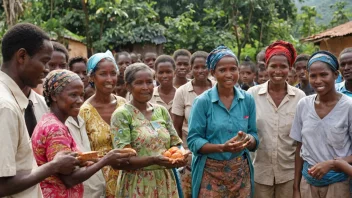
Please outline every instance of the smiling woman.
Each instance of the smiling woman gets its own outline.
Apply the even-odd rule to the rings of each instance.
[[[115,148],[132,148],[137,151],[137,156],[131,159],[129,165],[124,168],[125,170],[120,171],[117,183],[117,188],[116,197],[161,197],[178,198],[181,193],[178,177],[173,168],[184,166],[187,162],[188,153],[184,155],[184,159],[176,160],[174,163],[168,158],[161,155],[174,146],[180,146],[182,142],[174,128],[169,114],[166,108],[157,104],[153,104],[149,102],[152,97],[153,91],[153,74],[151,68],[142,63],[136,63],[129,66],[125,72],[125,80],[128,91],[132,94],[133,98],[130,102],[118,108],[113,114],[111,124],[111,131],[113,138],[113,143]]]
[[[114,59],[110,51],[95,54],[88,60],[87,67],[87,72],[90,79],[90,84],[94,86],[96,91],[94,95],[89,98],[82,106],[80,111],[80,115],[86,123],[86,129],[91,145],[92,150],[99,151],[101,155],[103,155],[112,149],[112,142],[110,132],[110,124],[111,116],[114,110],[126,102],[124,98],[117,96],[113,94],[116,86],[119,71]],[[115,197],[116,182],[118,174],[118,170],[114,170],[111,166],[107,166],[102,169],[106,183],[106,197]]]
[[[189,119],[189,132],[187,140],[189,149],[193,152],[192,167],[192,197],[249,197],[253,196],[253,170],[248,150],[255,151],[259,142],[257,137],[255,104],[252,96],[243,91],[235,87],[238,79],[238,60],[235,54],[225,46],[220,46],[212,51],[207,58],[207,65],[212,74],[218,82],[216,86],[206,91],[195,99],[191,111]]]
[[[43,116],[33,132],[32,139],[32,144],[36,160],[38,165],[41,166],[52,161],[57,153],[61,151],[72,152],[79,152],[78,148],[70,132],[64,123],[69,116],[77,117],[79,112],[80,107],[83,103],[84,87],[83,83],[78,75],[68,70],[56,70],[49,73],[44,82],[44,95],[46,103],[50,108],[51,112]],[[41,182],[41,186],[44,197],[50,197],[54,196],[59,198],[68,197],[83,198],[83,187],[82,182],[89,178],[103,167],[107,165],[115,165],[118,158],[115,154],[115,151],[111,151],[98,162],[88,167],[76,168],[70,175],[61,175],[59,174],[53,175]],[[126,155],[120,163],[123,164],[127,162],[129,157]]]
[[[295,166],[294,194],[304,197],[350,197],[348,176],[342,172],[337,172],[334,166],[334,158],[342,158],[351,164],[352,160],[348,158],[351,154],[352,138],[351,132],[352,116],[352,101],[345,95],[336,92],[334,85],[338,74],[339,64],[335,56],[329,52],[325,51],[318,51],[312,55],[308,62],[309,81],[317,94],[303,98],[297,105],[297,109],[290,134],[290,137],[298,142],[296,151]]]
[[[176,89],[173,85],[173,79],[175,71],[175,63],[172,57],[167,55],[161,55],[156,59],[155,66],[155,70],[156,78],[160,85],[154,88],[153,95],[150,101],[151,103],[155,103],[164,106],[170,113],[173,102],[173,100],[175,95]]]
[[[294,156],[291,154],[294,153],[296,148],[295,143],[289,136],[293,118],[298,102],[305,96],[304,92],[294,87],[289,85],[286,81],[289,72],[292,68],[293,62],[296,57],[296,52],[294,47],[290,43],[283,41],[276,41],[268,47],[265,53],[267,71],[269,75],[269,81],[257,86],[251,87],[248,91],[254,98],[256,105],[256,118],[258,130],[258,136],[261,141],[259,148],[253,155],[253,160],[255,180],[255,193],[254,198],[292,197],[293,192],[292,188],[294,175]]]

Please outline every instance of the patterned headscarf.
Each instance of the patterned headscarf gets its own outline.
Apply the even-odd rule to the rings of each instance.
[[[284,41],[280,40],[273,43],[269,46],[267,48],[265,52],[265,61],[267,66],[269,62],[273,55],[284,55],[288,60],[290,68],[293,66],[295,60],[297,55],[294,47],[291,43]]]
[[[112,54],[111,51],[108,50],[104,53],[97,53],[92,56],[88,59],[87,66],[87,73],[89,77],[94,71],[95,71],[98,64],[101,60],[107,58],[111,59],[113,63],[116,67],[117,71],[118,69],[118,67]]]
[[[236,58],[235,59],[238,65],[239,62],[237,57],[230,49],[225,46],[219,46],[210,52],[207,58],[206,63],[207,66],[209,70],[215,70],[216,65],[220,60],[222,58],[226,56],[230,56],[234,58]]]
[[[319,51],[312,54],[312,55],[308,62],[307,68],[309,72],[309,70],[311,65],[316,62],[318,61],[323,62],[328,64],[330,68],[334,71],[338,71],[339,67],[339,63],[336,57],[331,53],[327,51]]]
[[[43,95],[48,106],[50,106],[51,102],[52,102],[51,95],[53,93],[60,93],[64,88],[67,85],[71,82],[80,78],[77,74],[68,70],[53,70],[46,76],[43,87]]]

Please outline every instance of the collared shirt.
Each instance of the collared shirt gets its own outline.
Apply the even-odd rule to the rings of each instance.
[[[0,124],[1,128],[0,133],[0,149],[2,153],[0,156],[0,177],[8,177],[15,176],[17,171],[25,171],[30,172],[37,167],[31,146],[31,141],[26,126],[24,116],[24,111],[28,104],[28,100],[22,91],[18,86],[8,75],[1,71],[0,72]],[[25,198],[29,197],[34,198],[41,198],[42,194],[39,185],[39,183],[17,194],[8,196],[12,198]]]
[[[343,95],[332,110],[323,118],[319,117],[316,112],[314,102],[315,104],[316,95],[312,95],[304,98],[298,103],[296,112],[290,133],[290,137],[299,142],[302,142],[301,152],[300,153],[301,157],[311,165],[312,165],[339,157],[344,157],[352,155],[352,101],[348,96]]]
[[[298,88],[304,92],[306,96],[310,95],[315,94],[315,91],[310,84],[309,82],[306,87],[303,88],[301,83],[299,83],[294,87]]]
[[[259,144],[257,133],[255,103],[253,97],[244,91],[234,87],[234,91],[235,95],[229,109],[222,103],[219,96],[217,86],[214,87],[206,91],[195,99],[190,115],[189,124],[189,134],[187,139],[188,147],[193,152],[192,165],[192,194],[197,196],[200,185],[204,170],[206,160],[209,158],[221,161],[226,160],[230,160],[241,155],[246,154],[248,157],[248,150],[246,149],[236,153],[225,152],[221,153],[202,154],[198,152],[206,143],[215,144],[224,144],[224,143],[237,135],[240,130],[251,135],[255,138],[258,146]],[[253,172],[251,168],[251,174]]]
[[[30,94],[28,98],[28,99],[32,101],[33,105],[34,112],[37,122],[39,122],[44,114],[48,113],[49,111],[49,109],[45,101],[44,97],[35,92],[36,91],[30,90]]]
[[[343,82],[335,84],[336,91],[344,94],[350,97],[352,97],[352,92],[346,89],[345,82],[344,80]]]
[[[73,117],[69,116],[65,123],[65,124],[68,128],[70,132],[80,151],[84,152],[88,152],[92,150],[91,149],[89,139],[86,130],[84,120],[79,116],[77,117],[78,121],[78,124],[76,121]],[[83,182],[84,188],[84,193],[83,197],[97,198],[104,197],[105,189],[105,180],[101,170],[98,171],[98,172],[93,175],[87,180]]]
[[[183,141],[185,144],[188,133],[188,121],[191,109],[194,99],[198,96],[194,90],[192,83],[192,81],[190,81],[185,84],[179,87],[176,91],[172,106],[172,108],[171,112],[176,115],[180,116],[184,116],[184,122],[182,127],[183,135]],[[217,83],[215,82],[210,80],[210,81],[213,87]]]
[[[172,106],[173,102],[173,100],[171,100],[168,104],[164,102],[160,96],[159,92],[158,87],[154,87],[153,95],[150,101],[148,102],[158,104],[164,106],[169,112],[170,114]]]
[[[300,99],[305,96],[304,92],[292,86],[287,83],[287,94],[281,102],[278,108],[268,92],[268,86],[269,82],[250,88],[248,91],[254,98],[256,105],[256,113],[257,115],[256,120],[258,131],[258,135],[260,142],[259,148],[253,155],[254,174],[255,182],[265,185],[271,185],[283,183],[294,179],[294,161],[296,146],[296,142],[289,137],[290,132],[297,105]]]

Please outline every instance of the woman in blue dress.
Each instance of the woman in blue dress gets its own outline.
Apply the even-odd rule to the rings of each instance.
[[[212,51],[207,58],[207,65],[212,74],[217,80],[217,85],[196,98],[191,111],[189,121],[189,134],[187,139],[188,145],[194,156],[192,162],[192,197],[232,197],[247,198],[253,196],[253,170],[251,161],[249,155],[249,151],[255,151],[259,143],[256,126],[256,122],[255,103],[253,97],[244,91],[234,87],[239,77],[238,67],[239,63],[237,58],[233,52],[224,46],[220,46]]]

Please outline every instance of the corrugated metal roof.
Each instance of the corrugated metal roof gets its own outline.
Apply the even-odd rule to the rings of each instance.
[[[325,38],[329,38],[345,36],[351,34],[352,34],[352,21],[346,23],[335,27],[331,29],[325,31],[321,33],[313,35],[303,39],[301,40],[308,42],[318,42]]]

